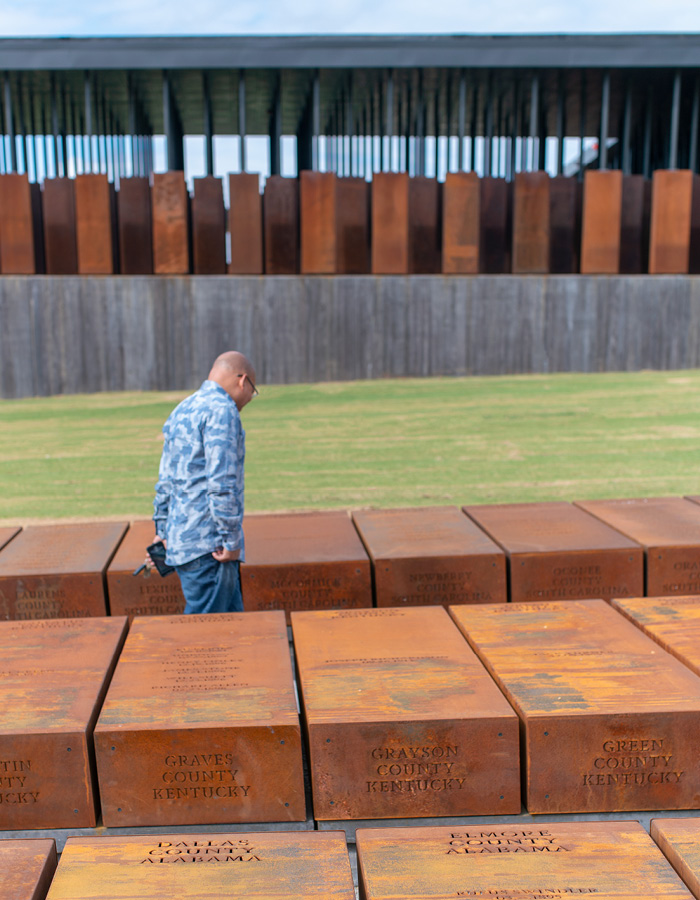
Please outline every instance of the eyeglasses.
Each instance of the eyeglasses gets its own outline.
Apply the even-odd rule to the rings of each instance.
[[[245,373],[238,373],[236,377],[242,377],[247,379],[252,389],[252,396],[253,398],[259,395],[259,393],[255,385],[250,377]]]

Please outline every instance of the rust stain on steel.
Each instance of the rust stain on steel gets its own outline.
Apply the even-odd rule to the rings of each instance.
[[[700,506],[679,497],[581,501],[575,504],[644,547],[646,558],[646,596],[700,593]]]
[[[464,506],[464,511],[504,549],[508,558],[510,578],[510,599],[514,602],[533,602],[543,600],[566,600],[636,596],[644,594],[643,549],[636,543],[577,507],[565,502]]]
[[[135,577],[132,573],[141,565],[145,557],[146,547],[153,542],[155,534],[152,519],[132,523],[107,570],[106,576],[110,610],[112,615],[126,615],[132,618],[136,615],[169,615],[182,614],[185,602],[178,576],[174,573],[162,578],[155,569],[145,570]]]
[[[5,900],[44,900],[57,865],[57,854],[54,839],[10,839],[0,841],[0,899]]]
[[[422,508],[361,511],[353,513],[353,519],[372,561],[376,602],[377,606],[431,605],[460,603],[505,602],[507,598],[505,553],[491,539],[456,507],[428,507]]]
[[[244,522],[246,541],[246,562],[241,567],[243,601],[246,610],[283,609],[288,614],[293,610],[353,608],[372,606],[370,561],[349,516],[345,511],[295,514],[247,516]]]
[[[8,544],[16,535],[20,533],[21,529],[20,527],[8,526],[0,527],[0,550]]]
[[[273,898],[279,900],[354,900],[355,893],[344,832],[288,832],[280,831],[261,833],[198,833],[89,838],[68,838],[47,900],[132,900],[137,897],[147,900],[164,900],[176,897],[182,900],[220,897],[253,898]],[[185,865],[200,862],[212,864]]]
[[[591,896],[605,900],[646,900],[650,897],[666,900],[693,900],[690,894],[639,822],[505,823],[469,824],[447,827],[357,829],[358,875],[360,895],[365,900],[382,900],[462,897],[474,900],[533,900],[544,897]]]
[[[93,522],[81,524],[27,526],[0,554],[0,619],[33,619],[103,616],[107,613],[104,582],[106,568],[127,528],[126,523]]]
[[[451,606],[450,613],[520,716],[525,749],[526,805],[530,813],[556,813],[695,808],[700,794],[700,760],[696,751],[700,737],[700,679],[602,600],[509,605]]]
[[[96,823],[96,790],[91,769],[93,726],[126,631],[126,619],[122,617],[0,623],[0,705],[4,712],[0,724],[0,830],[38,828],[94,827]]]
[[[520,812],[518,718],[442,608],[432,607],[396,609],[293,613],[292,620],[296,655],[308,733],[315,819],[325,820],[514,813]]]
[[[305,817],[300,731],[284,615],[274,612],[136,618],[133,623],[95,730],[95,746],[104,824],[110,827],[147,825],[234,822],[302,821]]]
[[[696,898],[700,897],[700,821],[696,818],[661,818],[651,820],[649,833],[680,877],[690,889]]]

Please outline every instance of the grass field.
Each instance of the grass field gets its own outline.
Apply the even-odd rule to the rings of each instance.
[[[376,381],[294,386],[262,386],[261,395],[242,413],[247,435],[246,502],[247,511],[344,507],[479,503],[700,493],[700,370],[677,372]],[[184,394],[171,392],[85,395],[0,402],[0,519],[13,522],[36,518],[149,515],[161,446],[161,423]]]

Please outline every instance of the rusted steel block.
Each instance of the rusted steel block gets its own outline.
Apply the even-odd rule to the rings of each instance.
[[[153,273],[153,259],[150,186],[148,178],[143,177],[121,178],[117,199],[120,266],[121,274],[137,275]]]
[[[692,892],[695,898],[700,897],[700,820],[696,818],[659,818],[650,821],[650,834],[679,876]]]
[[[246,541],[246,561],[241,567],[241,581],[245,610],[282,609],[288,614],[293,610],[355,608],[372,606],[371,575],[369,559],[349,516],[344,511],[294,514],[247,516],[244,522]]]
[[[231,260],[228,267],[229,274],[263,274],[263,240],[262,217],[262,199],[259,187],[259,175],[251,173],[229,174],[229,228],[231,243]]]
[[[383,172],[374,174],[371,186],[371,274],[409,274],[409,177],[407,173],[387,173]]]
[[[507,602],[505,553],[456,507],[426,507],[422,508],[357,511],[353,513],[353,519],[372,561],[376,606],[392,606]]]
[[[0,552],[0,619],[34,619],[103,616],[107,613],[104,581],[106,569],[127,528],[126,523],[112,522],[94,522],[78,524],[27,526]]]
[[[336,186],[337,206],[336,214],[337,240],[337,274],[366,274],[370,272],[369,205],[369,186],[365,179],[356,177],[337,178]]]
[[[574,177],[558,176],[550,179],[550,272],[555,274],[577,273],[580,241],[580,198],[579,181]]]
[[[16,535],[20,533],[21,529],[20,527],[10,526],[0,527],[0,550],[8,544]]]
[[[263,198],[263,205],[265,269],[266,274],[291,275],[299,273],[299,188],[297,179],[278,176],[271,176],[266,180]]]
[[[132,573],[143,564],[147,547],[154,540],[154,523],[150,520],[132,522],[107,571],[106,576],[110,611],[111,615],[141,616],[183,614],[185,602],[178,576],[174,573],[162,578],[155,569],[145,570],[135,577]]]
[[[135,897],[151,900],[176,897],[182,900],[199,900],[203,897],[271,898],[285,900],[354,900],[355,894],[344,832],[278,832],[259,833],[218,832],[86,838],[68,838],[49,895],[49,900],[131,900]],[[206,863],[192,867],[181,863]]]
[[[508,560],[511,602],[520,602],[637,596],[643,595],[644,569],[643,550],[638,544],[574,506],[564,502],[464,506],[463,510],[505,550]]]
[[[623,180],[622,172],[618,170],[585,171],[583,194],[581,253],[581,274],[619,274],[620,268]]]
[[[688,274],[689,262],[693,192],[693,173],[689,170],[657,170],[653,173],[652,186],[650,242],[649,259],[649,274]]]
[[[409,246],[408,255],[409,273],[414,274],[438,274],[441,269],[441,198],[440,185],[436,178],[430,178],[422,176],[416,176],[409,179],[408,224],[408,238]]]
[[[337,192],[337,176],[331,172],[326,173],[307,171],[302,171],[300,177],[300,196],[301,274],[335,274],[337,270],[338,245],[337,238],[337,215],[338,211]]]
[[[11,839],[0,841],[0,899],[5,900],[44,900],[57,865],[56,845],[54,839]]]
[[[449,607],[452,616],[519,714],[525,759],[525,803],[530,813],[561,813],[694,808],[700,789],[700,760],[696,751],[700,737],[700,679],[602,600]]]
[[[543,822],[506,824],[499,822],[492,824],[470,824],[448,827],[357,829],[357,842],[359,892],[362,900],[394,900],[463,897],[479,900],[581,896],[638,900],[655,897],[671,900],[693,900],[690,894],[639,822]]]
[[[78,274],[76,233],[75,194],[73,182],[70,178],[44,179],[42,195],[43,224],[46,270],[46,274]]]
[[[547,172],[521,172],[515,174],[514,185],[513,214],[513,255],[512,272],[521,274],[548,273],[550,269],[550,181]]]
[[[75,176],[74,180],[78,273],[92,275],[113,274],[115,270],[115,253],[113,232],[114,198],[113,189],[106,174],[84,174]]]
[[[226,227],[222,180],[216,177],[209,176],[194,179],[194,193],[192,203],[192,222],[193,268],[195,274],[224,275],[227,271],[225,237]]]
[[[0,274],[36,274],[35,238],[30,187],[27,174],[0,174]]]
[[[3,712],[0,728],[0,831],[42,828],[94,827],[96,823],[97,792],[92,773],[92,729],[127,628],[124,617],[0,623],[0,702]]]
[[[676,594],[700,594],[700,507],[679,497],[581,501],[575,504],[644,547],[646,563],[646,590],[630,596],[660,596]]]
[[[134,620],[95,730],[95,747],[104,825],[109,827],[233,822],[304,821],[305,809],[300,732],[284,615],[275,611],[255,614],[243,613],[138,618]]]
[[[648,271],[649,232],[650,224],[651,182],[640,175],[625,175],[622,184],[622,197],[619,270],[621,274],[642,274]]]
[[[472,815],[520,812],[519,761],[517,717],[442,608],[417,608],[328,612],[297,612],[292,614],[294,644],[307,727],[315,819],[323,820]]]
[[[504,179],[485,177],[481,179],[481,271],[490,274],[505,274],[511,272],[512,192],[512,185]]]
[[[190,270],[189,248],[188,197],[183,172],[170,171],[163,173],[154,173],[151,192],[153,257],[154,274],[187,274]]]
[[[688,596],[682,597],[633,598],[611,601],[612,605],[651,638],[700,676],[700,596]]]
[[[447,173],[443,188],[443,213],[442,272],[448,274],[475,274],[479,273],[480,254],[481,185],[477,174],[473,172]]]

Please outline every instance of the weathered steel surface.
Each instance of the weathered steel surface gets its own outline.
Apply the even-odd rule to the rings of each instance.
[[[229,274],[251,274],[255,275],[263,273],[263,249],[262,200],[259,187],[259,176],[255,173],[229,174],[229,229],[231,241],[231,260],[228,267]]]
[[[620,270],[621,229],[622,221],[623,176],[620,170],[600,170],[598,171],[586,171],[584,178],[581,251],[581,265],[580,269],[582,274],[617,274]]]
[[[150,186],[148,178],[143,177],[121,178],[117,199],[119,240],[120,270],[122,274],[141,275],[153,273],[153,259]]]
[[[526,805],[530,813],[558,813],[695,808],[700,788],[700,760],[696,751],[700,737],[700,679],[601,599],[572,602],[450,607],[451,614],[520,716],[525,751]]]
[[[0,550],[6,545],[21,531],[21,527],[9,526],[2,526],[0,529]]]
[[[54,839],[12,839],[0,841],[0,900],[44,900],[57,865],[56,845]]]
[[[642,274],[647,272],[648,266],[651,190],[651,183],[641,175],[625,175],[622,184],[622,194],[619,272],[627,274]]]
[[[404,609],[293,613],[292,622],[296,657],[307,725],[315,818],[321,820],[518,813],[520,806],[517,717],[442,608],[418,607]]]
[[[373,274],[406,274],[409,270],[409,177],[407,173],[390,173],[382,172],[374,175],[371,185],[371,270]]]
[[[688,272],[689,262],[693,184],[693,173],[689,170],[656,170],[653,174],[652,187],[649,268],[649,274],[682,274]]]
[[[679,497],[622,500],[603,500],[579,501],[577,505],[644,547],[646,562],[646,590],[630,596],[656,596],[700,593],[700,507]]]
[[[301,821],[306,817],[301,754],[301,740],[284,615],[274,612],[136,618],[133,623],[95,730],[95,747],[104,825],[111,826],[172,825],[230,822]]]
[[[163,173],[154,173],[151,192],[152,214],[153,260],[155,274],[185,274],[190,271],[189,248],[188,196],[183,172],[170,171]]]
[[[336,185],[337,207],[336,213],[337,233],[337,274],[367,274],[370,270],[369,207],[369,186],[364,178],[346,177],[338,179]]]
[[[0,701],[3,711],[0,728],[0,829],[91,827],[96,825],[96,792],[91,767],[93,726],[112,670],[126,631],[126,618],[119,618],[0,623]]]
[[[353,512],[353,519],[372,561],[376,606],[390,606],[507,602],[505,553],[456,507],[423,507],[421,508],[363,511]]]
[[[126,530],[126,523],[95,522],[80,524],[28,526],[0,553],[0,619],[33,619],[102,616],[106,614],[104,575],[108,564]]]
[[[672,597],[615,599],[611,601],[614,607],[665,649],[700,676],[700,596]]]
[[[511,272],[512,190],[511,184],[503,179],[484,177],[481,182],[481,271],[491,274],[505,274]]]
[[[513,273],[527,274],[548,273],[550,269],[550,181],[547,172],[521,172],[515,174],[514,185],[513,214]]]
[[[508,558],[510,578],[510,598],[512,602],[639,596],[643,594],[644,578],[644,553],[639,545],[575,506],[564,502],[466,506],[463,510],[504,549]]]
[[[691,214],[691,229],[689,247],[689,266],[688,270],[690,274],[700,274],[700,176],[694,173],[693,178],[693,184]]]
[[[192,222],[193,268],[195,274],[214,275],[222,275],[226,273],[226,253],[225,238],[226,226],[222,179],[212,176],[194,178],[194,193],[192,203]]]
[[[300,176],[300,196],[301,274],[335,274],[337,270],[337,213],[338,209],[337,194],[337,176],[331,172],[322,172],[303,171]]]
[[[700,897],[700,818],[660,818],[651,820],[650,827],[650,834],[677,873],[696,898]]]
[[[145,570],[135,577],[133,573],[142,563],[146,554],[146,548],[154,540],[154,526],[151,520],[132,522],[107,571],[106,576],[110,611],[112,615],[140,616],[182,614],[185,602],[178,576],[174,573],[162,578],[155,569]]]
[[[113,189],[106,174],[84,174],[75,176],[74,183],[78,272],[83,275],[98,275],[111,274],[115,271],[114,264],[113,221]]]
[[[34,274],[36,270],[34,233],[30,187],[27,174],[0,174],[0,274]]]
[[[550,271],[554,274],[568,274],[577,272],[580,241],[579,210],[579,182],[575,177],[558,176],[550,179]]]
[[[266,180],[263,198],[264,244],[265,273],[275,275],[292,275],[299,272],[299,188],[297,179],[278,176],[271,176]]]
[[[465,897],[475,900],[533,900],[546,897],[591,896],[605,900],[647,900],[652,897],[662,900],[692,900],[691,896],[641,825],[636,822],[531,823],[510,825],[499,824],[468,824],[451,827],[384,829],[357,829],[358,877],[361,897],[365,900],[381,900]]]
[[[44,179],[42,196],[44,238],[46,273],[50,275],[72,275],[78,273],[74,184],[70,178]]]
[[[440,183],[434,178],[416,176],[409,179],[408,220],[408,238],[409,246],[408,255],[409,273],[414,274],[435,274],[441,271],[441,202]]]
[[[197,833],[68,839],[49,895],[49,900],[129,900],[137,897],[147,900],[220,898],[226,897],[288,900],[354,900],[355,894],[344,832],[280,832],[261,833]],[[181,865],[190,862],[202,862],[206,865]]]
[[[372,606],[370,561],[349,516],[343,512],[249,516],[245,518],[246,562],[240,567],[244,607],[248,610],[281,609],[288,613],[293,610],[354,608]]]
[[[479,273],[480,251],[481,187],[478,175],[474,172],[446,173],[443,189],[443,212],[442,271],[447,274],[475,274]]]

